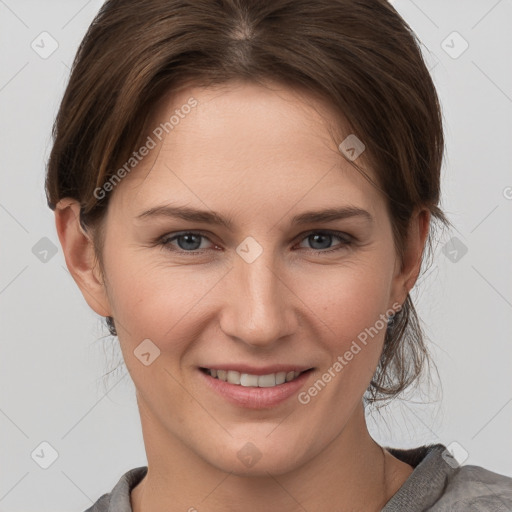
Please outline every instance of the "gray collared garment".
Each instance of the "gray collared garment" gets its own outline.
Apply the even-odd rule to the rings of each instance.
[[[469,465],[458,466],[443,444],[433,444],[407,450],[391,448],[386,448],[392,455],[414,467],[414,471],[387,503],[381,512],[512,512],[512,478],[489,471],[479,466]],[[143,478],[147,472],[147,465],[129,470],[123,475],[110,493],[104,494],[86,512],[132,512],[130,500],[130,492]]]

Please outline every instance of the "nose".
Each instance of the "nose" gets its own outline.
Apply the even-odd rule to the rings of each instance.
[[[228,299],[223,302],[224,306],[220,314],[220,326],[225,335],[251,346],[264,348],[293,333],[296,327],[296,317],[293,304],[297,301],[297,297],[290,288],[289,278],[280,266],[275,263],[270,252],[264,251],[257,259],[249,263],[241,257],[235,257],[234,267],[227,277],[225,292]]]

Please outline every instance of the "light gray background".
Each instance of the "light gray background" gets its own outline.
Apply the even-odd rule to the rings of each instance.
[[[2,335],[0,363],[0,414],[1,446],[0,511],[82,511],[114,485],[126,470],[146,463],[133,384],[122,367],[104,380],[103,376],[119,364],[120,353],[101,321],[89,308],[67,270],[55,230],[53,213],[47,208],[43,188],[46,161],[51,145],[51,128],[67,79],[69,68],[80,41],[102,2],[98,0],[58,1],[0,0],[0,167],[0,223],[2,228],[0,290],[1,331]],[[411,447],[438,441],[469,453],[463,464],[476,464],[512,477],[512,342],[512,229],[512,74],[510,65],[512,6],[511,0],[397,0],[393,3],[420,37],[442,101],[448,148],[443,173],[443,206],[457,229],[447,233],[436,249],[433,264],[420,279],[414,295],[443,384],[442,396],[435,386],[416,397],[417,403],[396,403],[381,414],[368,416],[373,437],[386,446]],[[58,43],[58,49],[44,60],[31,47],[31,42],[46,30]],[[32,250],[45,236],[59,249],[43,263]],[[443,253],[443,245],[455,235],[468,250],[465,255],[458,248],[455,263]],[[32,457],[40,461],[51,455],[44,441],[58,451],[58,457],[48,469],[41,468]],[[457,31],[470,46],[458,57],[464,42],[451,32]]]

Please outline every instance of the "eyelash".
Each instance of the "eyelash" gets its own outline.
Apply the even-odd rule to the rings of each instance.
[[[336,252],[351,245],[355,239],[352,236],[342,232],[329,230],[313,230],[304,234],[300,240],[299,243],[311,236],[317,234],[332,236],[339,239],[342,243],[334,248],[328,249],[309,249],[308,252],[320,254]],[[202,255],[207,249],[187,251],[179,248],[171,248],[170,242],[187,235],[197,235],[209,240],[207,235],[198,231],[187,231],[171,235],[166,235],[156,241],[158,245],[169,251],[193,255]]]

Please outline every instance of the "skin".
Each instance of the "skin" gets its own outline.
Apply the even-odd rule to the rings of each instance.
[[[328,134],[327,122],[336,123],[321,100],[275,84],[269,87],[241,82],[213,88],[187,87],[162,102],[153,120],[156,127],[192,96],[199,102],[164,139],[112,192],[105,222],[104,275],[94,256],[92,237],[78,226],[78,202],[65,197],[56,208],[56,226],[68,267],[90,307],[100,315],[114,317],[125,362],[135,386],[149,468],[147,476],[131,493],[133,511],[215,511],[380,510],[411,474],[412,468],[384,451],[371,437],[366,426],[362,399],[376,368],[384,340],[384,328],[305,406],[294,396],[272,409],[251,410],[236,406],[204,386],[197,376],[197,366],[215,366],[209,362],[244,362],[258,366],[275,363],[299,364],[314,368],[302,390],[307,390],[349,347],[354,339],[396,303],[402,304],[417,278],[430,220],[428,209],[414,211],[402,263],[394,250],[391,222],[384,197],[345,160]],[[141,211],[169,202],[215,212],[232,220],[233,228],[170,218],[134,219]],[[370,212],[373,222],[356,217],[304,225],[290,225],[291,217],[306,211],[351,205]],[[237,246],[250,235],[262,246],[263,253],[250,264],[236,253]],[[162,351],[147,367],[133,353],[142,340],[149,338]],[[244,466],[236,453],[249,441],[256,446],[262,457],[251,467]],[[199,231],[207,238],[175,239],[165,247],[154,242],[161,236],[191,230]],[[335,236],[316,242],[310,231],[337,230],[356,238],[350,246]]]

